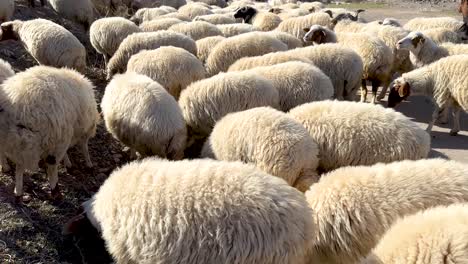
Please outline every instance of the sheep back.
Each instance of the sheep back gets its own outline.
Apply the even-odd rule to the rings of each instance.
[[[180,33],[185,35],[191,38],[195,41],[206,37],[222,35],[222,32],[214,25],[204,21],[193,21],[195,22],[182,23],[178,23],[170,27],[168,30]]]

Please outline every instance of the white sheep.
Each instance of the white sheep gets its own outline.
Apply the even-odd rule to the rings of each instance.
[[[15,73],[11,65],[7,62],[1,59],[0,60],[0,84],[7,79],[15,74]]]
[[[211,36],[213,37],[209,37],[201,39],[196,41],[197,51],[197,56],[199,60],[204,64],[206,60],[214,47],[220,42],[226,38],[222,36]]]
[[[319,169],[328,171],[345,166],[370,165],[380,162],[390,162],[408,159],[415,160],[427,157],[430,150],[430,137],[426,132],[404,115],[391,109],[385,108],[379,105],[371,105],[354,102],[336,101],[323,101],[305,104],[290,110],[290,115],[305,126],[314,140],[318,143],[320,150],[320,160]]]
[[[242,18],[245,23],[252,24],[253,26],[261,31],[270,31],[276,28],[282,21],[280,17],[275,14],[269,12],[259,11],[253,7],[245,6],[236,11],[233,18]]]
[[[171,263],[186,264],[200,263],[287,264],[305,264],[306,251],[311,242],[309,238],[313,233],[311,214],[303,195],[289,185],[283,180],[265,173],[251,166],[237,162],[228,162],[208,160],[196,160],[170,161],[151,158],[131,163],[113,172],[95,195],[82,205],[82,212],[67,223],[63,230],[65,234],[86,232],[78,227],[90,226],[100,231],[109,252],[117,263],[139,263],[143,262],[167,264]]]
[[[435,109],[432,116],[432,119],[426,130],[430,133],[435,122],[444,109],[450,107],[454,107],[453,116],[454,125],[450,132],[450,135],[457,135],[460,130],[460,110],[468,111],[468,78],[466,78],[468,70],[468,55],[455,55],[446,57],[426,66],[404,74],[399,78],[395,80],[389,96],[388,103],[388,107],[394,107],[410,94],[419,95],[425,95],[431,97],[435,105]]]
[[[75,0],[71,1],[69,0],[48,0],[49,3],[54,10],[59,14],[65,18],[75,22],[79,24],[83,25],[84,29],[88,30],[90,26],[95,19],[94,14],[94,6],[91,0]]]
[[[193,82],[204,79],[206,74],[204,66],[196,56],[181,48],[168,46],[169,47],[163,47],[153,50],[146,50],[142,51],[137,54],[132,56],[129,61],[127,67],[127,71],[135,72],[149,77],[164,87],[176,100],[179,98],[180,92]]]
[[[165,9],[163,9],[156,7],[158,8],[142,8],[137,11],[130,19],[130,21],[131,21],[138,25],[142,23],[154,20],[163,15],[165,15],[173,12],[171,12]]]
[[[303,29],[310,26],[315,24],[320,25],[327,27],[331,27],[331,19],[329,15],[325,13],[313,13],[309,15],[300,17],[295,17],[284,20],[279,25],[276,29],[278,31],[285,32],[290,34],[296,37],[301,40],[302,40],[305,34]]]
[[[460,34],[454,31],[448,29],[442,28],[433,28],[435,29],[430,29],[421,31],[422,34],[427,37],[431,38],[435,43],[440,45],[441,44],[448,42],[457,43],[463,43],[464,41],[463,36]]]
[[[74,35],[63,27],[48,20],[42,19],[32,19],[34,20],[24,21],[17,20],[0,24],[1,29],[0,36],[0,41],[11,39],[20,41],[26,49],[39,64],[57,67],[64,67],[73,68],[83,73],[86,67],[86,52],[85,48]]]
[[[36,66],[12,76],[3,83],[0,90],[0,156],[0,161],[4,162],[4,156],[16,164],[16,174],[15,195],[20,201],[23,194],[23,174],[25,170],[37,171],[39,160],[43,159],[46,163],[52,197],[60,195],[58,184],[58,165],[65,155],[68,148],[76,144],[84,155],[87,166],[92,166],[88,150],[88,140],[95,135],[96,128],[99,118],[94,93],[94,87],[90,81],[76,71],[69,69],[58,69],[46,66]]]
[[[182,34],[169,31],[158,31],[156,32],[147,32],[135,33],[125,38],[114,55],[110,60],[107,66],[107,78],[109,79],[116,73],[121,73],[125,71],[129,59],[133,55],[143,50],[149,50],[158,48],[162,46],[171,46],[183,48],[196,56],[196,44],[194,40]]]
[[[382,22],[381,24],[383,25],[390,26],[398,27],[402,27],[400,22],[397,19],[393,18],[385,18]]]
[[[182,159],[185,147],[187,136],[187,130],[179,107],[176,100],[169,94],[165,90],[161,85],[146,76],[130,72],[129,73],[121,74],[115,76],[106,88],[101,104],[102,111],[107,129],[114,137],[141,155],[144,156],[156,155],[164,158],[177,159]]]
[[[365,258],[377,244],[386,231],[400,218],[433,207],[468,201],[468,166],[462,163],[440,159],[431,159],[415,161],[404,161],[387,164],[380,163],[370,167],[362,166],[341,168],[322,176],[319,182],[313,185],[305,195],[313,212],[311,216],[314,222],[315,232],[312,239],[314,244],[312,248],[310,263],[327,263],[344,264],[355,263],[361,258]],[[388,263],[408,263],[406,262],[384,262]]]
[[[243,24],[235,23],[233,24],[217,25],[217,26],[221,31],[224,37],[230,37],[258,30],[251,25],[249,24]]]
[[[441,206],[429,209],[401,219],[396,222],[385,234],[371,254],[367,258],[360,263],[365,264],[404,263],[408,264],[431,263],[444,263],[448,262],[457,263],[463,263],[468,262],[468,253],[466,249],[468,242],[468,203],[458,203],[448,206]]]
[[[219,160],[234,161],[240,161],[253,164],[265,172],[283,179],[290,185],[305,193],[312,183],[318,182],[318,175],[316,170],[318,163],[318,146],[309,135],[307,130],[299,123],[284,113],[269,107],[257,107],[249,110],[228,114],[216,123],[210,136],[203,147],[202,156]]]
[[[167,13],[169,14],[158,16],[160,17],[156,17],[152,20],[156,20],[170,18],[176,18],[183,21],[188,22],[192,21],[192,19],[188,17],[177,12],[173,12],[171,13]]]
[[[182,23],[178,23],[170,27],[167,31],[171,31],[183,34],[191,38],[195,41],[200,39],[212,36],[219,36],[223,33],[214,25],[210,23],[203,21],[193,21],[195,22]]]
[[[304,2],[300,3],[299,7],[308,11],[315,12],[325,8],[325,4],[321,2],[317,1],[312,1],[314,2]]]
[[[13,16],[15,8],[15,5],[14,0],[1,0],[0,3],[0,24],[7,21],[10,21]]]
[[[213,13],[208,7],[204,6],[197,2],[193,2],[187,4],[183,6],[178,9],[178,13],[187,17],[193,20],[195,17],[205,15],[213,14]]]
[[[458,30],[463,24],[463,22],[456,19],[452,17],[418,17],[408,21],[403,27],[407,30],[412,31],[417,31],[430,29],[437,28],[443,28],[448,29],[454,31]]]
[[[356,96],[357,91],[361,85],[361,80],[363,73],[363,62],[360,56],[354,51],[337,44],[324,44],[322,45],[295,49],[287,51],[286,53],[291,55],[298,56],[309,59],[312,63],[325,73],[331,80],[335,89],[334,98],[341,100],[354,100]]]
[[[91,44],[97,52],[103,55],[106,65],[114,54],[117,50],[119,46],[126,37],[134,33],[141,31],[139,27],[132,22],[126,19],[119,17],[111,17],[107,18],[102,18],[97,20],[91,24],[90,31],[90,40]]]
[[[161,30],[166,30],[172,26],[181,23],[183,23],[183,21],[177,18],[165,18],[163,19],[153,20],[145,22],[139,25],[139,27],[142,31],[147,32],[153,32]]]
[[[195,82],[188,86],[180,95],[179,102],[182,112],[190,133],[197,136],[205,137],[209,135],[216,122],[229,113],[240,111],[262,106],[270,106],[278,108],[279,102],[279,96],[271,81],[253,73],[235,72],[230,73],[221,73],[210,78]]]
[[[264,66],[270,66],[286,62],[293,61],[298,61],[313,64],[310,60],[299,55],[298,54],[294,55],[284,52],[273,52],[260,56],[249,57],[243,58],[238,60],[229,67],[228,72],[235,71],[241,71]]]
[[[261,32],[261,34],[266,34],[272,36],[277,39],[281,41],[288,46],[288,49],[293,49],[301,47],[303,47],[303,42],[294,36],[288,33],[277,31],[271,31],[269,32]]]
[[[297,61],[292,61],[269,66],[261,67],[257,67],[248,71],[265,78],[271,81],[279,93],[279,109],[286,112],[299,105],[310,102],[331,99],[334,92],[333,86],[329,77],[324,74],[321,70],[311,64]]]
[[[212,15],[208,15],[198,16],[194,18],[194,21],[204,21],[215,25],[220,24],[231,24],[236,23],[236,19],[232,16],[227,14],[210,14]]]
[[[220,42],[213,48],[206,61],[206,66],[209,77],[220,72],[224,72],[228,70],[229,66],[237,60],[244,57],[249,57],[261,55],[277,51],[284,51],[288,49],[286,44],[272,36],[265,34],[256,34],[254,31],[225,39]]]
[[[431,38],[426,37],[423,33],[419,32],[412,32],[404,38],[398,41],[397,47],[400,49],[405,49],[410,51],[410,59],[414,66],[417,68],[427,65],[444,57],[452,55],[468,54],[468,44],[462,44],[444,43],[440,45],[436,44]]]

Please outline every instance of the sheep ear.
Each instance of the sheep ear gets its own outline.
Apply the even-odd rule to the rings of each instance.
[[[308,31],[309,33],[310,28],[303,28],[303,31],[307,33]]]
[[[413,38],[412,41],[413,46],[415,46],[415,47],[420,43],[422,43],[422,45],[425,41],[425,39],[421,36],[417,36]]]
[[[316,11],[315,7],[313,7],[308,10],[310,13],[314,13]]]
[[[333,18],[333,14],[331,10],[327,10],[323,12],[327,13],[330,17],[331,18]]]
[[[398,86],[397,90],[400,97],[404,98],[405,97],[409,96],[410,92],[410,87],[408,83],[406,82],[404,82],[403,85]]]

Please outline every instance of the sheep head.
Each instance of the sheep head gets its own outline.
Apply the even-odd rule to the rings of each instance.
[[[400,103],[409,96],[411,92],[411,88],[409,83],[403,79],[399,78],[395,80],[390,92],[388,99],[388,107],[394,107]]]
[[[409,35],[402,39],[398,41],[397,45],[397,49],[405,50],[414,51],[418,52],[419,51],[426,40],[425,36],[421,33],[419,32],[413,32],[409,34]]]
[[[16,21],[11,21],[3,23],[0,26],[0,41],[8,40],[12,39],[13,40],[19,40],[19,36],[18,32],[21,27],[23,22],[18,20],[14,20]]]
[[[244,6],[236,11],[234,15],[234,18],[241,18],[243,19],[245,23],[250,23],[252,18],[256,15],[257,11],[255,8],[248,6]]]
[[[306,33],[304,37],[303,36],[303,41],[307,43],[308,42],[312,42],[317,44],[321,44],[325,43],[327,34],[325,30],[321,26],[317,25],[314,25],[310,28],[305,28],[303,29]]]

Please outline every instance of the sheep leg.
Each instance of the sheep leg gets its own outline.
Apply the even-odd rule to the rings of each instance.
[[[436,104],[434,111],[432,115],[432,118],[426,129],[426,133],[427,132],[430,134],[432,130],[433,126],[439,115],[439,111],[440,109]]]
[[[17,202],[21,202],[23,199],[23,177],[25,169],[22,165],[18,165],[17,163],[16,167],[15,176],[15,187],[14,191],[15,197]]]
[[[110,56],[107,54],[103,54],[105,64],[105,68],[107,68],[108,62],[109,64]]]
[[[72,166],[71,162],[67,153],[66,152],[63,159],[65,167],[70,168]]]
[[[93,166],[93,164],[90,158],[90,156],[88,146],[88,139],[87,139],[82,142],[81,141],[80,147],[82,154],[83,155],[85,159],[86,165],[88,168],[92,168]]]
[[[10,170],[11,169],[8,163],[7,159],[4,155],[0,153],[0,172],[6,172]]]
[[[452,112],[453,118],[453,122],[454,124],[452,130],[450,131],[450,135],[455,136],[457,135],[460,130],[460,107],[455,107],[454,111]]]
[[[376,80],[372,80],[372,96],[371,103],[374,104],[376,103],[377,92],[380,85],[380,81]]]
[[[53,154],[49,154],[46,158],[47,175],[49,180],[49,184],[51,192],[51,198],[55,200],[56,199],[60,199],[61,195],[58,184],[58,163],[62,160],[64,159],[66,152],[67,147],[66,146],[63,150],[54,152]]]
[[[441,124],[446,124],[448,123],[449,107],[444,107],[443,109],[439,111],[439,114],[437,122]]]
[[[367,84],[365,79],[363,79],[361,85],[361,98],[360,102],[366,102],[367,98],[367,86],[366,86]]]
[[[390,82],[385,82],[385,84],[383,86],[382,90],[377,98],[377,102],[378,100],[379,102],[385,97],[389,86],[390,86]]]

